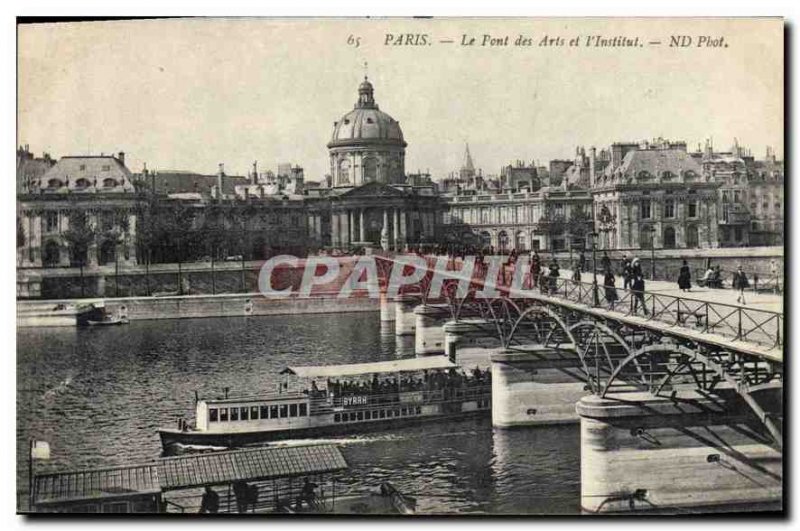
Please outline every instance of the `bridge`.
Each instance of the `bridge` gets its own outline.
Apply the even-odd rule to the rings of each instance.
[[[580,420],[582,427],[583,509],[597,512],[721,505],[737,502],[779,504],[782,493],[784,315],[778,311],[647,290],[639,296],[631,290],[616,288],[619,298],[612,304],[605,301],[603,285],[561,277],[545,279],[544,285],[535,285],[524,263],[498,267],[481,263],[466,276],[460,261],[425,257],[425,274],[415,283],[404,286],[396,300],[396,331],[414,331],[418,356],[438,352],[461,358],[458,346],[467,337],[484,337],[484,349],[491,357],[493,376],[493,422],[501,427],[525,424],[525,415],[536,418],[529,424]],[[378,266],[383,291],[393,266],[410,267],[399,257],[381,257]],[[614,473],[613,461],[633,448],[642,455],[630,455],[633,463],[652,465]],[[608,490],[614,485],[642,482],[643,476],[656,478],[649,488],[633,487],[622,492]],[[568,409],[547,408],[554,392],[574,404]],[[721,483],[698,492],[691,484],[706,485],[695,474],[705,474]],[[689,462],[702,461],[688,469],[672,470],[671,459],[685,459]],[[707,453],[688,458],[700,446]],[[673,442],[669,453],[660,438]]]

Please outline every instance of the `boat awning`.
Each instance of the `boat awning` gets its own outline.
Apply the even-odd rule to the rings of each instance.
[[[327,473],[347,469],[347,463],[338,448],[333,445],[308,445],[304,446],[270,447],[187,455],[161,459],[157,465],[159,481],[163,490],[171,490],[225,484],[241,481],[255,481]]]
[[[442,355],[417,358],[413,358],[367,363],[340,365],[312,366],[290,366],[283,370],[280,374],[292,374],[302,378],[324,378],[342,376],[350,376],[377,373],[408,372],[426,370],[457,368],[458,366]]]
[[[136,466],[109,468],[60,473],[37,475],[35,479],[35,490],[34,503],[38,505],[43,504],[58,504],[112,498],[121,498],[149,494],[156,494],[160,492],[157,469],[154,464]]]

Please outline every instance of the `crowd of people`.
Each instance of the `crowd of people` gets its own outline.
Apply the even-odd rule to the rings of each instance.
[[[315,398],[338,398],[356,396],[380,395],[389,397],[408,392],[424,392],[477,387],[491,384],[491,371],[476,367],[470,371],[466,371],[454,368],[445,371],[441,370],[425,370],[421,376],[409,375],[398,377],[390,377],[380,378],[374,373],[371,379],[343,379],[327,380],[325,389],[320,389],[314,380],[310,391],[311,396]]]

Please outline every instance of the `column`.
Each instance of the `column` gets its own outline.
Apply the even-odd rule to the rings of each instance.
[[[341,227],[339,221],[339,213],[335,212],[331,212],[331,243],[332,247],[339,247],[341,244]]]
[[[346,210],[340,214],[342,216],[339,221],[342,228],[342,247],[347,247],[350,243],[352,241],[350,237],[350,213]]]
[[[347,210],[348,224],[348,243],[352,244],[355,240],[355,218],[354,214],[352,210]]]
[[[400,213],[400,237],[403,244],[405,245],[408,241],[407,236],[407,217],[406,213],[403,209]]]
[[[359,209],[359,241],[364,243],[365,239],[365,209]]]
[[[389,233],[389,231],[388,233],[389,225],[388,209],[384,209],[383,214],[383,225],[382,229],[385,228],[387,232],[387,238]]]
[[[399,213],[397,208],[395,208],[393,214],[393,243],[395,251],[399,251],[399,241],[398,243],[399,235]]]

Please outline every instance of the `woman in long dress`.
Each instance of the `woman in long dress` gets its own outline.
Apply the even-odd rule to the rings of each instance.
[[[614,310],[615,303],[618,299],[618,295],[615,286],[615,278],[613,274],[614,273],[607,269],[604,279],[605,297],[610,309]]]
[[[685,292],[690,291],[691,285],[691,276],[690,269],[688,265],[686,260],[684,260],[679,272],[678,281],[678,285],[681,290]]]

